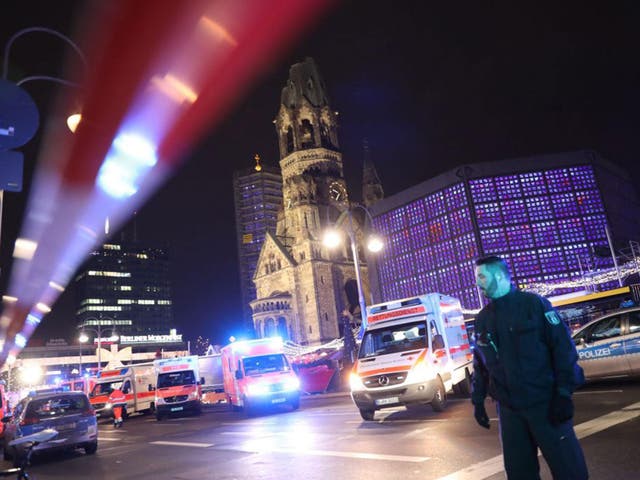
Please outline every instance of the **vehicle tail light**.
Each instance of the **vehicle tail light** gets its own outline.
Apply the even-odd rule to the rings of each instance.
[[[36,424],[40,422],[40,419],[37,417],[26,417],[20,422],[20,426],[24,426]]]

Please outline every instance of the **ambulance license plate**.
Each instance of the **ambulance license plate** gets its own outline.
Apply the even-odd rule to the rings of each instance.
[[[399,402],[399,398],[397,397],[387,397],[389,398],[385,398],[377,399],[375,400],[375,404],[379,406],[382,405],[394,404]]]
[[[271,401],[271,403],[282,403],[286,402],[286,398],[282,397],[276,397],[278,398],[273,398]]]
[[[171,412],[182,411],[184,407],[180,406],[181,407],[172,407],[170,410]]]

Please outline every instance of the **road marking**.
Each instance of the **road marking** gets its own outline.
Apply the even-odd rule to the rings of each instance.
[[[636,402],[621,409],[580,424],[574,427],[577,437],[581,439],[616,425],[633,419],[640,416],[640,402]],[[438,478],[437,480],[483,480],[504,471],[503,458],[502,454],[484,461],[474,464],[466,468],[443,477]]]
[[[271,448],[259,451],[247,449],[240,449],[252,453],[272,453],[295,454],[319,456],[327,456],[349,458],[373,460],[379,460],[405,462],[418,463],[424,462],[431,459],[429,457],[407,456],[369,453],[359,452],[334,451],[328,450],[304,449],[290,449]]]
[[[214,446],[214,444],[199,443],[191,442],[183,442],[163,441],[154,441],[148,443],[155,445],[178,446],[190,447],[203,448],[208,448]]]
[[[99,442],[104,441],[122,441],[122,439],[120,438],[110,438],[102,436],[99,436],[98,440]]]
[[[600,394],[617,393],[621,393],[624,391],[622,390],[594,390],[592,391],[580,391],[574,392],[573,396],[574,395],[587,395]]]

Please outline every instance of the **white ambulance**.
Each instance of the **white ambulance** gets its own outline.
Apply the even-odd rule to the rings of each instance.
[[[141,412],[148,413],[154,411],[155,405],[156,374],[153,362],[126,366],[118,369],[108,370],[102,370],[95,379],[95,384],[89,394],[91,404],[98,416],[112,416],[111,406],[108,399],[113,390],[120,390],[126,397],[126,405],[123,415],[135,412]]]
[[[471,391],[472,355],[460,302],[452,297],[435,293],[389,302],[367,307],[367,326],[362,339],[357,359],[350,377],[351,395],[364,420],[373,420],[375,411],[386,407],[407,406],[430,403],[434,411],[442,411],[446,406],[447,392],[452,390],[467,396]]]
[[[154,362],[157,373],[155,399],[156,420],[160,421],[164,416],[191,412],[197,415],[201,414],[201,382],[199,370],[199,356],[184,356],[158,360]]]

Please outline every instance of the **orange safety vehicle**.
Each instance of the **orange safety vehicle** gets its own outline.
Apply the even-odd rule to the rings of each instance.
[[[156,372],[153,362],[126,366],[118,369],[100,371],[95,380],[95,384],[91,390],[89,397],[92,406],[98,416],[109,417],[113,415],[109,401],[109,396],[113,390],[119,390],[126,396],[126,405],[123,415],[135,412],[149,413],[155,411]]]
[[[236,410],[243,409],[247,415],[251,415],[261,408],[271,407],[282,404],[289,404],[294,411],[299,408],[300,382],[284,353],[282,340],[278,337],[254,340],[238,341],[230,344],[221,349],[224,389],[228,396],[231,406]]]
[[[159,422],[165,416],[179,413],[192,412],[198,415],[201,413],[201,401],[202,397],[201,382],[199,372],[198,356],[185,356],[158,360],[154,362],[157,375],[155,396],[156,418]]]

